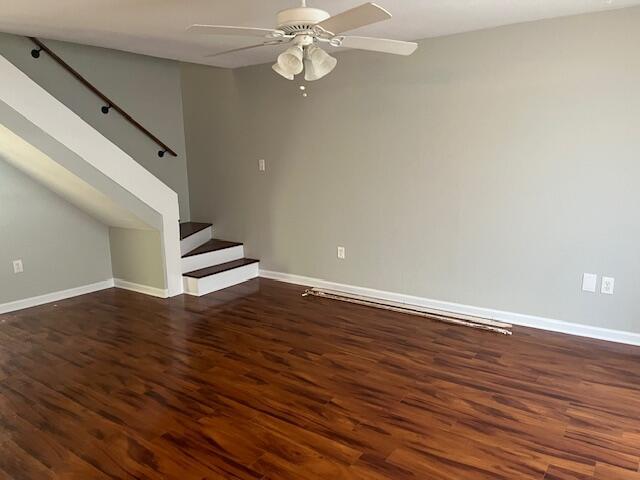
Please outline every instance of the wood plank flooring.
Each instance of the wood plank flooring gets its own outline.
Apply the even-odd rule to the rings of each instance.
[[[517,327],[513,338],[447,325],[419,318],[318,298],[301,298],[302,288],[259,279],[204,297],[179,297],[166,301],[113,289],[0,317],[0,479],[104,479],[377,480],[438,479],[640,480],[640,349]]]

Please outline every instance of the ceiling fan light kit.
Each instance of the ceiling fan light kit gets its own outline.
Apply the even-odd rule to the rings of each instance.
[[[300,45],[296,45],[287,49],[284,53],[280,54],[277,60],[277,64],[280,68],[281,71],[285,72],[288,78],[292,75],[294,76],[300,74],[303,70],[304,49]]]
[[[188,28],[188,32],[213,35],[234,35],[248,37],[262,37],[262,43],[255,45],[235,49],[207,56],[213,57],[269,45],[294,44],[281,54],[272,68],[277,73],[288,80],[292,80],[304,71],[306,81],[312,81],[320,79],[333,71],[338,61],[318,46],[325,43],[333,47],[341,47],[401,55],[411,55],[418,47],[417,43],[375,38],[346,36],[341,34],[348,31],[382,21],[390,19],[391,15],[388,11],[374,3],[369,2],[334,16],[323,10],[306,6],[306,0],[301,0],[301,6],[281,11],[277,15],[277,29],[272,29],[215,25],[193,25]]]
[[[280,75],[285,78],[289,80],[294,80],[294,75],[283,70],[279,63],[275,63],[272,67],[273,70]]]
[[[308,59],[306,64],[305,75],[305,80],[310,81],[314,81],[324,77],[333,71],[337,64],[337,59],[329,55],[324,50],[314,45],[310,45],[307,50],[307,55]]]

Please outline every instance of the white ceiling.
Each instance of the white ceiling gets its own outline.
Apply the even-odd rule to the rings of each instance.
[[[207,59],[205,55],[257,43],[254,39],[200,36],[185,33],[185,28],[194,23],[271,27],[275,27],[275,15],[278,10],[296,6],[299,0],[21,0],[0,0],[0,31],[68,41],[117,49],[161,57],[225,67],[236,67],[272,61],[281,47],[264,47],[244,52]],[[360,35],[409,40],[414,40],[540,19],[640,5],[640,0],[375,0],[395,16],[391,20],[355,31]],[[321,8],[335,14],[363,3],[366,0],[308,0],[309,6]]]

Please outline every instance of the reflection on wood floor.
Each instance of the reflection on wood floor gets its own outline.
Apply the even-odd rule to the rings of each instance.
[[[261,279],[201,298],[185,297],[163,300],[113,289],[0,317],[0,479],[273,479],[362,479],[458,479],[637,480],[640,454],[640,349],[516,327],[513,338],[439,323],[416,317],[318,298],[300,298],[303,288]]]

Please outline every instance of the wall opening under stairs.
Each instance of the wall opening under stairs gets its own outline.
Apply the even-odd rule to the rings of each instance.
[[[0,55],[0,75],[3,79],[3,88],[0,92],[0,122],[4,136],[2,148],[9,151],[5,159],[27,174],[110,227],[110,239],[114,274],[129,277],[120,279],[123,287],[146,287],[146,293],[172,297],[183,292],[178,224],[178,199],[176,193],[147,171],[128,155],[28,77],[10,62]],[[141,273],[136,267],[148,270]],[[158,261],[150,260],[154,254]],[[134,255],[143,251],[146,255]]]

